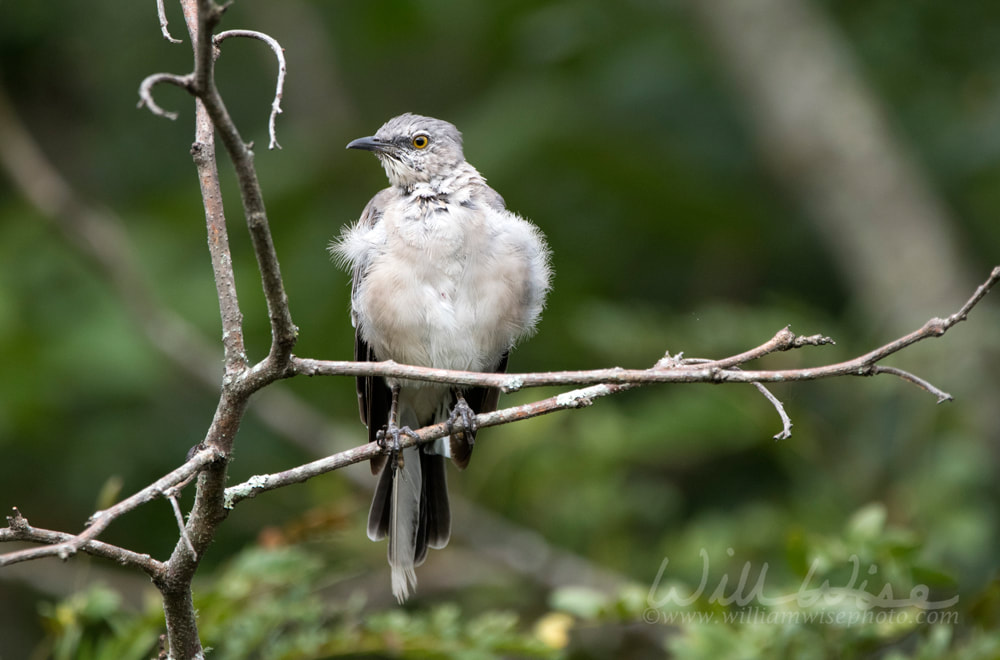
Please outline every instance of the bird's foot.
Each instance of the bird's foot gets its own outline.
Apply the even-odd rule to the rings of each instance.
[[[456,435],[460,437],[466,438],[469,445],[474,444],[474,434],[478,429],[478,425],[476,421],[476,414],[461,395],[459,396],[454,407],[445,423],[450,435]]]
[[[419,439],[419,435],[408,426],[399,427],[395,423],[390,421],[385,427],[377,432],[376,437],[376,442],[380,448],[389,452],[392,459],[390,462],[397,467],[402,467],[403,463],[401,441],[402,436],[408,436],[415,439]]]

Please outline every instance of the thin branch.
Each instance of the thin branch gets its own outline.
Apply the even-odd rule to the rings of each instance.
[[[753,383],[775,408],[782,420],[783,430],[774,436],[776,440],[789,437],[792,424],[782,404],[762,383],[810,380],[846,375],[870,376],[885,373],[901,377],[936,395],[940,401],[952,398],[926,381],[900,369],[878,366],[876,362],[922,339],[941,336],[953,325],[965,319],[971,310],[1000,279],[999,265],[959,311],[945,319],[930,319],[922,328],[855,359],[832,365],[805,369],[764,371],[744,370],[735,366],[776,351],[832,343],[829,338],[818,335],[798,337],[786,327],[768,341],[754,349],[722,360],[682,359],[678,356],[666,356],[649,370],[610,369],[518,374],[479,373],[417,367],[391,362],[336,362],[291,358],[291,375],[370,375],[455,384],[497,387],[505,391],[536,386],[597,383],[590,386],[531,403],[477,415],[474,420],[478,427],[500,425],[564,409],[590,406],[595,399],[642,385],[673,382],[698,382],[715,383],[736,382]],[[315,476],[372,458],[385,451],[376,443],[369,443],[278,473],[255,476],[243,483],[226,489],[224,506],[231,508],[243,500],[262,492],[305,481]],[[446,422],[416,430],[413,436],[404,436],[400,442],[403,447],[425,443],[450,433]]]
[[[154,100],[152,94],[152,88],[158,84],[165,83],[173,84],[186,90],[191,91],[193,80],[192,75],[180,75],[168,73],[157,73],[146,77],[141,83],[139,89],[140,100],[137,104],[137,108],[147,107],[154,114],[172,120],[176,120],[178,115],[174,112],[164,110]]]
[[[196,143],[200,149],[193,153],[198,171],[206,213],[210,250],[222,318],[226,368],[221,395],[204,445],[222,453],[225,458],[200,474],[194,502],[183,532],[168,560],[168,576],[156,583],[162,594],[171,657],[203,658],[191,585],[200,560],[225,516],[221,503],[228,472],[228,460],[247,405],[249,392],[237,392],[248,363],[243,342],[242,317],[238,301],[219,186],[213,135],[218,131],[236,166],[244,209],[259,263],[271,263],[266,255],[262,260],[259,244],[263,241],[254,233],[254,217],[262,216],[267,234],[266,216],[252,164],[252,156],[236,132],[215,87],[212,32],[225,8],[209,0],[182,0],[182,8],[194,51],[195,67],[193,74],[196,103]],[[262,265],[262,276],[269,312],[275,298],[286,303],[275,256],[273,266],[278,279],[279,293],[269,288],[269,280]],[[245,159],[239,163],[233,155],[236,148]],[[245,170],[249,170],[253,181],[248,185]],[[230,125],[222,124],[223,117]]]
[[[198,554],[191,541],[184,523],[183,513],[181,512],[177,496],[177,487],[168,490],[164,495],[170,503],[179,531],[181,537],[193,557],[197,557]]]
[[[887,366],[876,365],[872,367],[872,375],[883,373],[894,375],[902,379],[914,384],[937,397],[937,403],[941,403],[953,400],[952,395],[938,388],[927,381],[911,373],[901,369]]]
[[[272,343],[265,369],[255,373],[257,377],[246,385],[252,392],[277,378],[276,370],[284,367],[297,338],[298,330],[292,320],[257,175],[253,165],[253,153],[241,137],[215,85],[214,78],[214,41],[212,33],[227,5],[217,5],[211,0],[181,3],[195,49],[195,71],[185,76],[166,73],[153,74],[141,82],[139,107],[145,106],[155,113],[175,120],[176,113],[164,111],[153,99],[151,91],[156,84],[168,82],[185,88],[201,101],[214,129],[218,132],[236,170],[244,210],[260,271],[272,329]],[[260,39],[271,45],[279,61],[278,85],[272,107],[270,127],[272,146],[277,146],[274,128],[275,117],[279,112],[286,68],[280,45],[269,36],[254,31],[232,31],[226,36],[245,36]],[[227,345],[227,362],[243,352]],[[224,338],[231,338],[232,334],[224,328]],[[216,279],[218,287],[227,284]],[[226,311],[224,302],[220,297],[220,304]]]
[[[802,338],[806,341],[799,342],[797,337],[791,334],[787,326],[770,341],[752,351],[746,352],[737,357],[748,356],[752,355],[751,360],[777,350],[786,350],[807,345],[820,345],[812,342],[817,341],[823,344],[833,342],[828,338],[818,335]],[[773,436],[775,440],[788,439],[791,435],[792,423],[782,404],[772,392],[762,384],[758,382],[753,382],[754,387],[773,405],[782,421],[783,430]],[[699,358],[689,358],[683,359],[679,356],[672,357],[668,355],[656,363],[656,367],[672,367],[678,365],[684,365],[703,364],[713,362],[712,360]],[[770,345],[777,346],[772,350],[759,350]]]
[[[169,32],[168,27],[168,22],[164,4],[164,0],[156,0],[157,4],[157,11],[162,35],[168,42],[176,44],[182,43],[182,40],[174,38]]]
[[[820,335],[804,336],[799,336],[793,333],[787,325],[767,342],[750,350],[722,360],[707,360],[703,362],[711,362],[716,368],[727,368],[746,363],[772,353],[790,350],[807,346],[817,346],[835,344],[834,340],[828,337]]]
[[[191,155],[196,167],[205,214],[208,244],[221,319],[225,369],[226,377],[243,372],[249,365],[244,342],[243,319],[235,283],[235,275],[229,243],[225,213],[216,157],[214,126],[202,101],[196,98],[195,125],[195,140],[191,148]]]
[[[16,561],[26,561],[49,556],[59,556],[58,548],[65,544],[75,542],[76,538],[67,533],[32,527],[18,509],[14,506],[12,515],[7,516],[8,527],[0,530],[0,542],[19,541],[47,544],[43,547],[33,548],[15,553],[10,553],[4,557],[15,555],[21,557]],[[80,545],[79,549],[89,554],[109,559],[122,565],[138,567],[154,579],[161,575],[164,569],[164,564],[153,559],[150,555],[137,553],[114,545],[94,540],[90,540]],[[8,563],[17,563],[15,560]]]
[[[392,361],[374,362],[327,361],[293,357],[290,364],[290,372],[283,375],[342,375],[361,376],[370,375],[459,385],[495,387],[506,393],[528,387],[596,384],[643,385],[657,383],[725,383],[786,382],[814,380],[846,375],[871,376],[881,372],[873,370],[875,363],[921,340],[941,336],[954,325],[966,319],[968,314],[1000,279],[999,265],[959,311],[944,319],[934,318],[926,322],[921,328],[854,359],[834,364],[801,369],[773,370],[747,370],[733,368],[748,361],[779,350],[832,343],[831,339],[818,335],[799,337],[785,327],[767,342],[749,351],[725,359],[703,362],[699,359],[688,363],[677,358],[665,359],[650,369],[630,369],[616,368],[593,370],[511,374],[480,373],[401,365]],[[922,387],[934,393],[939,391],[925,383]]]
[[[244,482],[226,489],[225,506],[232,509],[239,502],[263,492],[305,481],[319,475],[370,459],[386,451],[375,442],[362,445],[279,473],[256,475]],[[538,401],[481,414],[475,416],[475,424],[477,428],[501,425],[534,417],[560,410],[589,407],[595,399],[620,392],[636,386],[632,384],[601,384],[564,393]],[[404,448],[418,444],[423,444],[448,435],[451,431],[446,421],[424,427],[400,439],[400,446]]]
[[[188,479],[206,466],[218,459],[219,455],[215,449],[207,448],[196,453],[182,465],[131,496],[104,510],[94,513],[90,518],[84,531],[74,536],[67,534],[59,540],[58,544],[47,548],[18,551],[0,555],[0,567],[43,556],[56,556],[65,559],[74,554],[104,531],[111,522],[128,512],[160,497],[170,488]]]
[[[283,89],[286,72],[286,64],[283,49],[277,40],[264,33],[251,30],[229,30],[216,34],[212,42],[217,46],[225,39],[233,37],[240,37],[256,39],[264,42],[269,46],[277,59],[278,69],[276,88],[268,124],[269,128],[269,149],[282,149],[276,138],[276,116],[283,112],[280,106],[283,95]]]
[[[214,81],[213,37],[212,32],[225,8],[217,5],[211,0],[197,0],[197,32],[193,36],[196,46],[195,54],[194,93],[204,104],[207,112],[236,170],[243,207],[260,273],[271,324],[272,344],[267,361],[268,369],[256,372],[258,377],[246,384],[252,392],[277,378],[276,369],[285,366],[297,339],[298,330],[292,319],[259,183],[253,163],[253,153],[243,140],[220,95]]]
[[[766,387],[762,383],[752,383],[768,400],[776,410],[782,422],[783,427],[781,431],[773,436],[775,440],[780,440],[790,438],[792,423],[780,400]]]

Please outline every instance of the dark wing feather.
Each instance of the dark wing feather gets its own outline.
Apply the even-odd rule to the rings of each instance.
[[[421,450],[420,455],[422,475],[421,505],[415,563],[419,565],[423,560],[421,552],[426,553],[426,547],[439,548],[445,547],[450,539],[451,519],[444,457],[425,453]]]
[[[378,432],[386,426],[391,404],[391,393],[383,377],[363,376],[356,379],[356,384],[359,403],[359,411],[362,422],[367,426],[369,442],[375,442]],[[361,337],[360,332],[356,332],[355,343],[355,361],[378,361],[371,349]],[[384,468],[387,458],[383,453],[371,458],[370,465],[373,474],[377,474]]]
[[[391,400],[389,389],[384,379],[380,377],[358,377],[356,382],[361,421],[367,426],[369,442],[376,441],[377,433],[387,424]],[[388,188],[379,192],[368,202],[359,220],[359,226],[372,227],[381,220],[383,213],[382,207],[386,198],[392,191]],[[364,341],[358,319],[354,316],[353,320],[356,328],[355,343],[355,361],[378,361],[369,345]],[[352,276],[352,299],[356,294],[360,283],[367,274],[368,262],[358,262]],[[370,461],[372,473],[377,474],[384,468],[387,459],[386,455],[379,455]]]

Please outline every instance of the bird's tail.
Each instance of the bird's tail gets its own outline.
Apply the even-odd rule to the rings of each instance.
[[[409,447],[403,450],[400,462],[390,460],[381,473],[369,515],[368,535],[373,541],[388,537],[388,561],[391,568],[392,592],[401,604],[416,587],[415,567],[424,562],[428,547],[443,548],[450,538],[450,508],[448,500],[444,458],[428,454],[416,447]]]
[[[418,448],[406,448],[399,459],[388,468],[394,473],[391,477],[392,482],[388,548],[388,559],[391,569],[392,591],[398,602],[402,603],[416,586],[415,566],[419,540],[419,526],[422,478]]]

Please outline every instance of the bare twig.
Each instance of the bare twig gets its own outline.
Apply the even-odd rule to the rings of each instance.
[[[226,489],[225,505],[230,509],[245,499],[253,497],[259,493],[306,481],[311,478],[369,459],[385,451],[375,443],[366,444],[278,473],[253,476],[245,482]],[[481,414],[475,416],[475,423],[478,428],[500,425],[522,420],[561,410],[586,407],[592,405],[594,399],[610,395],[632,388],[635,384],[625,383],[621,384],[600,384],[567,392],[538,401]],[[426,443],[447,435],[450,431],[446,421],[419,429],[412,435],[401,437],[400,448]]]
[[[216,34],[212,42],[217,46],[225,39],[233,37],[242,37],[256,39],[264,42],[269,46],[277,59],[278,69],[276,88],[268,124],[269,128],[269,149],[281,148],[276,139],[276,116],[282,112],[280,105],[283,95],[283,89],[286,72],[286,64],[284,54],[284,50],[274,38],[261,32],[250,30],[229,30]]]
[[[832,343],[829,338],[819,336],[799,337],[786,328],[758,347],[732,357],[712,361],[671,359],[662,360],[650,369],[629,369],[615,368],[598,370],[511,374],[477,373],[401,365],[391,361],[377,362],[324,361],[293,357],[288,375],[369,375],[462,385],[497,387],[506,393],[527,387],[595,384],[646,385],[656,383],[734,383],[785,382],[814,380],[846,375],[865,376],[897,372],[872,369],[876,363],[921,340],[941,336],[954,325],[966,319],[969,312],[1000,279],[999,265],[959,311],[944,319],[932,318],[920,328],[857,358],[835,364],[799,369],[775,370],[748,370],[735,368],[748,361],[779,350]],[[940,397],[940,390],[921,380],[921,386]]]
[[[214,137],[214,128],[203,103],[199,99],[196,103],[196,137],[191,149],[192,158],[197,168],[206,220],[208,243],[221,318],[225,368],[227,378],[244,371],[250,365],[246,353],[243,330],[243,317],[240,309],[237,292],[217,166]],[[213,385],[217,383],[217,378],[212,378]]]
[[[192,31],[195,48],[194,94],[201,100],[236,170],[243,207],[258,264],[271,323],[272,343],[266,364],[268,368],[256,370],[248,386],[253,391],[273,381],[278,376],[271,368],[284,368],[296,341],[298,331],[292,319],[259,183],[253,163],[253,155],[231,118],[215,84],[212,31],[219,20],[224,9],[210,0],[197,0],[197,32]]]
[[[177,487],[166,490],[163,494],[169,501],[177,523],[180,535],[192,556],[197,557],[197,552],[192,543],[189,536],[184,522],[183,513],[181,512],[177,496]]]
[[[11,515],[7,516],[8,527],[0,529],[0,542],[11,541],[23,541],[47,544],[46,546],[22,551],[23,561],[54,555],[52,549],[75,540],[71,534],[33,527],[15,506]],[[165,566],[146,554],[141,554],[110,544],[91,539],[80,546],[80,550],[89,554],[109,559],[122,565],[138,567],[153,578],[159,577]]]
[[[157,83],[168,82],[183,87],[197,97],[218,133],[236,169],[244,210],[260,271],[272,329],[272,345],[265,368],[254,371],[250,389],[256,390],[277,378],[276,370],[284,367],[297,338],[297,329],[292,320],[261,192],[253,162],[253,153],[241,137],[215,85],[213,52],[216,42],[211,33],[226,7],[217,5],[211,0],[187,0],[182,5],[195,50],[195,71],[183,76],[165,73],[152,74],[140,84],[140,107],[145,106],[156,114],[174,119],[177,114],[165,111],[153,101],[151,90]],[[272,109],[270,128],[272,146],[277,146],[274,129],[275,116],[281,112],[280,105],[286,67],[280,45],[272,38],[259,32],[240,30],[222,34],[226,36],[243,36],[263,40],[271,46],[279,60],[278,83]]]
[[[169,83],[190,91],[193,80],[192,76],[166,73],[157,73],[146,77],[141,83],[139,89],[140,100],[137,105],[138,108],[146,107],[155,114],[176,121],[177,113],[162,109],[155,101],[152,96],[152,88],[161,83]]]
[[[927,381],[909,372],[898,368],[878,365],[872,366],[872,375],[883,373],[894,375],[902,379],[914,384],[937,397],[937,403],[941,403],[953,400],[952,395],[938,388]]]
[[[773,406],[777,412],[782,422],[783,427],[781,431],[773,436],[775,440],[781,440],[791,437],[791,431],[792,423],[790,418],[787,414],[781,401],[766,387],[762,383],[753,383],[760,393],[764,395]]]
[[[697,360],[701,362],[711,362],[716,368],[727,368],[746,363],[772,353],[790,350],[807,346],[818,346],[830,344],[835,344],[834,340],[828,337],[820,335],[804,336],[799,336],[793,333],[787,325],[767,342],[746,352],[720,360]]]
[[[76,536],[67,534],[55,545],[44,548],[20,551],[0,555],[0,567],[43,556],[57,556],[64,559],[74,554],[86,544],[103,532],[111,522],[128,512],[163,495],[164,491],[188,479],[207,465],[218,459],[219,455],[214,449],[208,448],[196,453],[182,465],[136,493],[107,509],[94,513],[88,521],[86,529]]]
[[[162,36],[169,42],[177,44],[182,43],[182,41],[173,37],[169,32],[168,27],[168,22],[164,4],[164,0],[156,0],[157,4],[157,10]]]
[[[807,345],[816,345],[832,343],[831,339],[817,335],[803,338],[801,342],[785,327],[774,338],[757,349],[741,354],[737,357],[753,356],[747,359],[755,359],[777,350],[786,350]],[[752,382],[756,388],[772,405],[777,411],[782,422],[782,430],[773,436],[775,440],[788,439],[791,435],[792,423],[782,404],[772,392],[762,384],[758,382]],[[688,365],[725,362],[731,362],[732,358],[721,361],[715,361],[699,358],[689,358],[683,359],[679,356],[671,358],[669,354],[656,363],[656,367],[663,368],[675,367],[679,365]]]
[[[780,350],[832,343],[829,338],[818,335],[799,337],[785,327],[763,345],[732,357],[713,361],[697,358],[684,360],[677,356],[666,356],[648,370],[611,369],[517,374],[480,373],[416,367],[392,362],[337,362],[292,358],[290,375],[370,375],[472,386],[489,386],[508,391],[529,387],[573,384],[590,386],[531,403],[477,415],[475,421],[478,427],[500,425],[564,409],[590,406],[595,399],[642,385],[673,382],[753,383],[775,408],[782,420],[784,429],[773,437],[780,439],[790,437],[792,423],[781,403],[762,383],[810,380],[847,375],[869,376],[886,373],[901,377],[936,395],[940,401],[952,398],[929,383],[900,369],[878,366],[876,362],[922,339],[941,336],[953,325],[965,319],[971,310],[1000,279],[999,265],[959,311],[945,319],[932,319],[919,329],[862,356],[837,364],[806,369],[762,371],[742,370],[738,365]],[[225,506],[231,508],[241,501],[262,492],[305,481],[315,476],[366,460],[384,452],[376,443],[369,443],[280,473],[255,476],[243,483],[226,489]],[[400,440],[403,447],[424,443],[449,434],[447,424],[439,423],[421,429]]]

